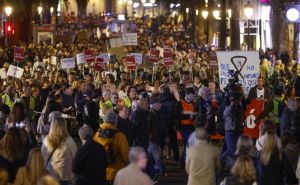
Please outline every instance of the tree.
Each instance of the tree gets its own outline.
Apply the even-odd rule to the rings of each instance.
[[[234,50],[240,50],[240,0],[231,0],[232,17],[231,22],[231,49]]]

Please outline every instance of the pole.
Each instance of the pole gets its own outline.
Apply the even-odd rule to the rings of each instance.
[[[210,43],[209,42],[209,33],[208,28],[209,26],[208,25],[209,21],[208,23],[208,18],[204,21],[206,22],[206,26],[205,30],[206,34],[206,44]]]
[[[247,50],[250,50],[250,30],[249,19],[247,19],[248,31],[248,45]]]

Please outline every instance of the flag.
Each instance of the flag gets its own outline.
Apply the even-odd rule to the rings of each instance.
[[[262,120],[258,120],[257,117],[263,112],[264,108],[264,101],[262,100],[252,100],[250,104],[247,107],[246,114],[245,112],[246,121],[244,129],[244,134],[252,138],[258,138],[259,136],[259,128],[262,122]]]

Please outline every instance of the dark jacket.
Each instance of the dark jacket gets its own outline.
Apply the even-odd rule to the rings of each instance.
[[[258,184],[261,185],[274,185],[297,184],[298,182],[296,178],[295,174],[292,169],[291,165],[286,156],[282,151],[282,157],[280,161],[279,158],[279,152],[274,150],[270,158],[269,164],[265,165],[261,164],[260,158],[261,152],[258,153],[257,167],[258,179]]]
[[[93,130],[95,133],[99,128],[99,119],[100,121],[99,112],[99,104],[93,101],[88,101],[84,107],[85,107],[84,116],[84,120],[85,124],[89,125]]]
[[[123,133],[127,138],[129,144],[131,145],[132,143],[132,137],[130,125],[130,120],[128,119],[123,119],[120,117],[118,117],[117,129]]]
[[[149,112],[147,111],[142,110],[142,108],[138,106],[136,110],[131,114],[131,121],[133,141],[133,146],[138,146],[143,147],[147,152],[149,141],[150,129],[149,116]]]
[[[81,91],[77,91],[79,92],[76,94],[75,100],[77,108],[77,112],[82,113],[83,113],[84,106],[87,102],[86,97],[91,97],[91,93],[90,92],[84,93],[81,92]]]
[[[61,94],[62,100],[62,109],[67,108],[69,108],[71,105],[74,109],[74,100],[73,96],[70,96],[64,93]]]
[[[171,93],[162,93],[159,98],[161,103],[161,110],[162,120],[166,122],[174,122],[175,118],[176,110],[176,106],[178,103],[173,94]]]
[[[152,109],[150,109],[149,114],[151,128],[150,133],[150,140],[152,143],[159,144],[159,146],[163,147],[165,144],[165,139],[167,135],[166,129],[166,125],[165,124],[162,120],[162,115],[160,111],[156,111]]]
[[[75,183],[77,185],[96,185],[105,184],[106,182],[106,169],[108,165],[107,162],[107,158],[105,150],[103,146],[93,141],[86,141],[86,143],[80,148],[79,149],[73,161],[73,163],[72,170],[75,175],[76,178]]]

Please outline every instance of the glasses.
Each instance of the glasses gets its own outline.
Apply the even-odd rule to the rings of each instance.
[[[118,97],[112,97],[112,99],[118,99]]]

